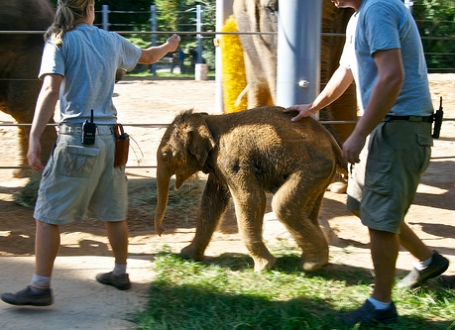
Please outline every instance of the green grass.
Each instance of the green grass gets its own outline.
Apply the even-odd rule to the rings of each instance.
[[[163,247],[164,252],[158,255],[152,266],[156,274],[156,280],[150,284],[149,302],[145,309],[132,316],[132,321],[136,323],[138,329],[170,330],[211,329],[355,329],[359,326],[349,327],[339,323],[336,319],[338,313],[352,310],[360,306],[371,292],[372,273],[365,269],[332,264],[314,273],[306,274],[299,269],[300,259],[297,250],[289,251],[288,247],[275,248],[272,252],[279,257],[274,270],[258,274],[254,272],[252,259],[246,255],[227,254],[199,263],[183,259],[172,253],[168,247]],[[374,329],[455,329],[455,292],[438,287],[431,283],[425,287],[414,291],[406,290],[395,290],[392,295],[400,315],[399,322],[390,327],[378,326]]]

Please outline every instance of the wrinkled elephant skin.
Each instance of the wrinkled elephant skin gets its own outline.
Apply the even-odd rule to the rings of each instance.
[[[163,136],[157,152],[157,184],[158,198],[155,216],[155,229],[160,236],[164,230],[162,226],[168,197],[170,177],[176,175],[176,190],[196,172],[201,171],[209,175],[201,200],[197,219],[195,236],[191,244],[181,251],[184,256],[197,260],[203,259],[205,250],[232,196],[234,203],[241,238],[254,260],[256,271],[270,269],[276,261],[263,242],[262,231],[266,202],[266,193],[273,193],[272,207],[279,220],[287,227],[302,251],[302,268],[309,272],[328,264],[328,244],[318,224],[318,214],[324,193],[336,172],[346,173],[346,164],[342,157],[340,148],[331,134],[314,119],[306,118],[296,123],[289,121],[294,114],[284,113],[283,108],[271,106],[258,108],[230,114],[214,115],[186,112],[176,117]]]
[[[248,87],[247,92],[248,108],[276,104],[277,46],[277,36],[272,34],[240,34],[240,38],[244,53],[245,68]],[[233,11],[239,32],[277,32],[279,15],[278,0],[233,0]],[[344,37],[323,35],[321,41],[321,71],[321,91],[339,65],[339,61],[344,45]],[[320,121],[355,121],[357,117],[357,110],[354,84],[345,93],[342,97],[320,112]],[[344,34],[350,17],[354,12],[350,9],[337,9],[330,0],[323,0],[322,25],[322,33],[331,33]],[[353,130],[354,124],[343,124],[327,125],[328,129],[340,143],[344,142]],[[270,97],[265,97],[263,93],[269,93]]]
[[[32,123],[37,98],[42,84],[38,77],[44,43],[42,34],[10,34],[1,36],[0,41],[0,110],[12,116],[17,123]],[[25,31],[45,31],[52,24],[54,17],[54,11],[50,4],[47,0],[0,0],[0,30]],[[46,162],[49,156],[56,138],[56,130],[53,126],[46,128],[41,138],[42,152],[42,162]],[[26,152],[28,144],[29,126],[19,126],[19,134],[20,166],[27,166]],[[19,170],[14,173],[18,177],[30,175],[30,171]]]

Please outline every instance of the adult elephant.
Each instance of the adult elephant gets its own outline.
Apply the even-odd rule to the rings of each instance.
[[[243,48],[247,83],[248,109],[263,105],[276,105],[277,47],[277,34],[240,34],[240,40]],[[279,13],[278,0],[233,0],[233,13],[239,32],[253,32],[276,33],[278,29],[278,19]],[[338,66],[344,43],[344,37],[323,35],[321,42],[321,71],[320,76],[322,89]],[[357,119],[357,111],[355,91],[355,86],[351,86],[340,99],[319,112],[321,121],[344,121]],[[349,18],[354,12],[350,9],[337,9],[330,0],[323,0],[322,29],[323,34],[333,33],[344,34]],[[335,124],[326,126],[340,143],[344,142],[353,130],[355,124]]]
[[[306,118],[293,124],[290,120],[293,114],[283,113],[284,108],[272,106],[219,115],[208,115],[188,111],[176,117],[163,136],[157,152],[157,203],[155,217],[155,229],[160,236],[164,230],[162,224],[168,199],[170,179],[176,174],[176,190],[199,170],[209,175],[201,198],[195,236],[191,244],[182,250],[182,254],[196,260],[203,259],[205,250],[232,196],[242,239],[254,261],[256,271],[269,269],[275,264],[275,259],[268,250],[262,239],[262,229],[266,203],[266,193],[273,193],[272,206],[277,217],[288,229],[302,250],[302,268],[306,271],[316,270],[328,263],[328,245],[318,221],[318,214],[325,190],[337,170],[346,174],[346,164],[341,155],[341,149],[333,137],[325,128],[312,118]]]
[[[42,34],[19,33],[17,34],[3,34],[0,39],[0,110],[12,116],[17,123],[32,123],[37,98],[42,84],[38,77],[44,43]],[[45,31],[52,23],[54,19],[54,10],[47,0],[0,0],[0,31]],[[44,164],[49,156],[56,137],[56,131],[54,127],[48,126],[41,137],[42,153],[42,160]],[[28,166],[26,155],[28,144],[29,126],[19,126],[18,138],[20,166]],[[30,176],[30,170],[16,170],[13,174],[17,177]]]

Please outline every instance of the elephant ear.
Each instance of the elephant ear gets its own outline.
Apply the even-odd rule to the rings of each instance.
[[[189,138],[189,142],[188,149],[191,154],[196,158],[200,166],[203,167],[207,159],[210,152],[215,146],[215,142],[211,133],[202,115],[200,114],[192,114],[190,122],[191,124],[188,130]]]

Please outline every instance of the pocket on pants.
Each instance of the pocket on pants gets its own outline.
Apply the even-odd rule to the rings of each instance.
[[[64,150],[61,150],[60,157],[60,166],[59,164],[60,171],[63,175],[77,177],[81,177],[85,178],[89,177],[95,164],[96,158],[100,152],[98,148],[90,148],[82,146],[77,146],[67,145]]]
[[[383,195],[390,195],[390,190],[394,188],[391,180],[393,180],[392,169],[393,165],[389,162],[383,162],[376,160],[367,165],[365,181],[365,185],[369,187],[373,191],[378,194]]]
[[[392,190],[394,189],[394,182],[395,178],[393,174],[395,168],[396,150],[387,144],[381,130],[377,130],[377,134],[371,137],[369,148],[370,148],[366,167],[365,180],[365,186],[369,187],[370,190],[380,195],[390,195]]]
[[[430,136],[426,134],[417,134],[417,142],[420,147],[421,145],[421,153],[419,153],[421,156],[420,161],[418,162],[420,166],[417,168],[417,172],[422,174],[426,171],[429,166],[430,162],[431,151],[431,147],[433,144],[433,138]]]

